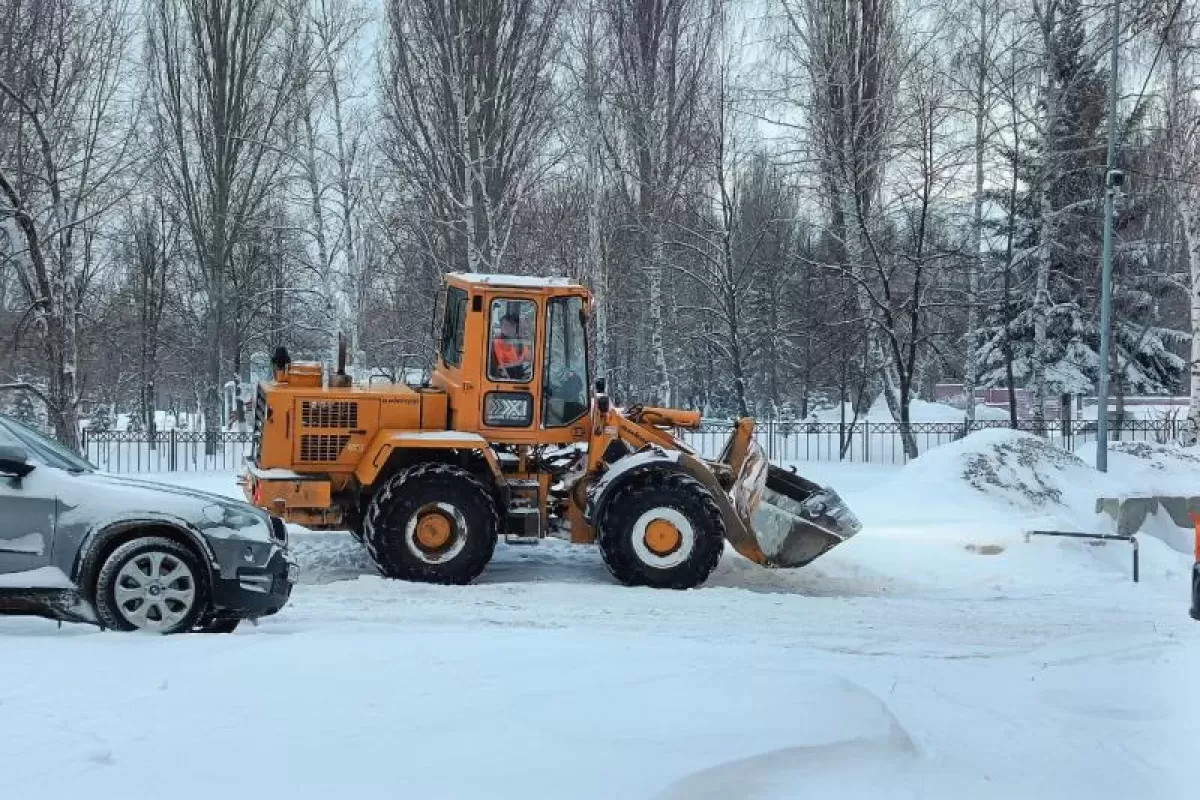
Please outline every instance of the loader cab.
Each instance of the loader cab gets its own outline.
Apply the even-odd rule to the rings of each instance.
[[[436,364],[431,383],[449,394],[450,427],[457,431],[475,431],[492,441],[522,444],[561,444],[587,440],[587,416],[590,410],[588,353],[586,327],[590,296],[587,289],[566,279],[454,273],[446,277],[436,312],[439,323]]]

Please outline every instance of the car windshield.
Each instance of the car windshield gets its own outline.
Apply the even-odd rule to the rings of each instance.
[[[96,467],[59,443],[49,438],[30,427],[7,417],[0,416],[0,426],[17,439],[40,461],[49,466],[75,472],[86,471],[94,471]]]

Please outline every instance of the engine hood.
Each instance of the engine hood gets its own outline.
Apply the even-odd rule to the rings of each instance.
[[[69,524],[79,519],[103,522],[125,518],[172,519],[182,521],[210,536],[236,536],[270,542],[270,516],[264,511],[244,502],[212,493],[102,472],[76,473],[61,485],[59,496],[63,514],[62,522]],[[222,512],[214,512],[214,507],[237,512],[248,524],[237,526],[236,532],[223,522]],[[258,523],[248,523],[251,517]]]
[[[202,506],[212,504],[231,505],[258,510],[242,501],[213,493],[116,474],[100,472],[81,473],[76,476],[81,485],[92,485],[100,489],[115,489],[131,497],[142,495],[152,496],[162,500],[164,495],[179,498],[182,505],[187,505],[188,501],[199,502]]]

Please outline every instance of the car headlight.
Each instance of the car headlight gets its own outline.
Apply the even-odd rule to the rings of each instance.
[[[203,508],[203,515],[206,521],[213,525],[222,527],[232,530],[241,530],[257,527],[270,527],[261,515],[233,506],[229,506],[218,504],[213,504]]]

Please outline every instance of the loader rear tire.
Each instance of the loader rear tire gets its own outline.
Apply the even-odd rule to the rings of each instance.
[[[465,584],[475,579],[491,560],[496,543],[499,520],[496,506],[487,487],[467,470],[440,463],[426,463],[407,468],[389,479],[374,495],[368,507],[363,526],[363,542],[377,568],[385,577],[430,583]]]
[[[598,542],[603,559],[612,575],[626,585],[689,590],[703,584],[716,566],[724,549],[724,526],[718,506],[707,488],[698,481],[686,474],[654,470],[637,476],[616,489],[616,493],[606,505],[599,527]],[[662,526],[666,537],[654,542],[654,525]],[[679,537],[677,545],[672,539],[672,528]]]

